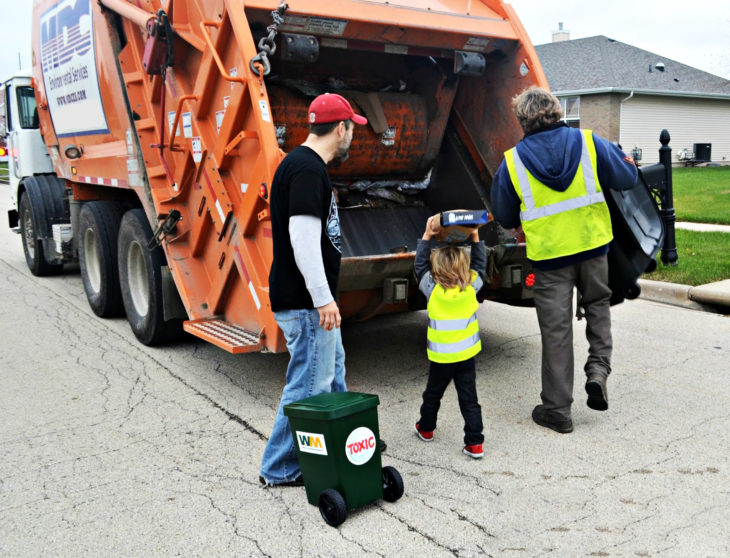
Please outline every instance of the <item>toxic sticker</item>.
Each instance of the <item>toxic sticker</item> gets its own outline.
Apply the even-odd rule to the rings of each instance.
[[[368,462],[374,454],[377,443],[373,432],[368,427],[358,427],[350,433],[345,444],[345,451],[347,459],[355,465],[362,465]]]
[[[322,434],[296,431],[296,436],[299,448],[300,451],[319,455],[327,455],[327,452],[324,435]]]

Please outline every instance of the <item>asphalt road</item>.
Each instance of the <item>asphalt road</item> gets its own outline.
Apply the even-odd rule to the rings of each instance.
[[[604,414],[587,409],[580,374],[575,388],[574,433],[563,436],[535,425],[529,415],[539,399],[539,333],[534,311],[486,302],[479,311],[484,350],[477,358],[478,386],[486,427],[485,458],[478,462],[461,454],[462,424],[452,387],[446,393],[434,442],[418,441],[413,430],[426,377],[423,312],[343,326],[350,390],[379,394],[379,427],[389,446],[382,461],[399,469],[405,481],[405,496],[396,503],[378,502],[352,513],[338,530],[327,526],[300,488],[262,489],[257,470],[282,387],[287,355],[253,354],[235,357],[194,338],[167,348],[148,348],[137,343],[124,319],[101,320],[87,306],[78,269],[54,278],[34,278],[25,266],[19,236],[7,229],[5,186],[0,186],[0,302],[0,556],[541,556],[727,556],[730,552],[727,527],[730,522],[730,385],[727,381],[730,333],[728,317],[636,300],[614,308],[614,372],[609,381],[610,408]],[[575,322],[577,354],[585,354],[584,322]]]

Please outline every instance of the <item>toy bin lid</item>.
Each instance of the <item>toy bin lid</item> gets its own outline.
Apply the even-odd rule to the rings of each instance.
[[[284,414],[289,417],[303,418],[314,420],[331,420],[350,415],[375,407],[380,403],[377,395],[355,392],[329,392],[307,398],[285,405]]]

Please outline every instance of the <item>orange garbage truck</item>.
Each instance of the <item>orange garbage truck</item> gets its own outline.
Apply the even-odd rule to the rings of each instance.
[[[413,274],[414,248],[429,215],[449,209],[489,209],[491,179],[505,151],[523,134],[510,109],[511,98],[525,87],[547,83],[532,46],[511,5],[497,0],[186,0],[34,0],[32,82],[40,131],[54,170],[29,174],[19,181],[10,220],[19,226],[27,264],[35,275],[60,273],[65,263],[77,261],[90,307],[101,317],[125,314],[139,341],[151,345],[167,342],[184,330],[233,353],[286,350],[268,300],[268,276],[273,255],[269,203],[273,175],[284,154],[305,140],[308,132],[307,108],[313,97],[326,91],[343,94],[370,123],[356,129],[349,160],[330,170],[337,196],[344,243],[338,300],[344,319],[365,319],[378,314],[424,308]],[[489,249],[490,280],[481,297],[518,304],[530,302],[529,271],[522,240],[493,221],[479,230]]]

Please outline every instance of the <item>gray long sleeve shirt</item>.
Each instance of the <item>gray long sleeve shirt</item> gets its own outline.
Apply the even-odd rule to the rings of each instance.
[[[430,252],[437,244],[432,240],[427,241],[419,238],[417,245],[416,255],[414,266],[420,289],[428,299],[436,285],[436,283],[430,273]],[[483,241],[471,242],[466,246],[470,246],[471,256],[470,268],[477,273],[477,277],[471,284],[475,291],[479,291],[482,287],[486,270],[486,246]]]

